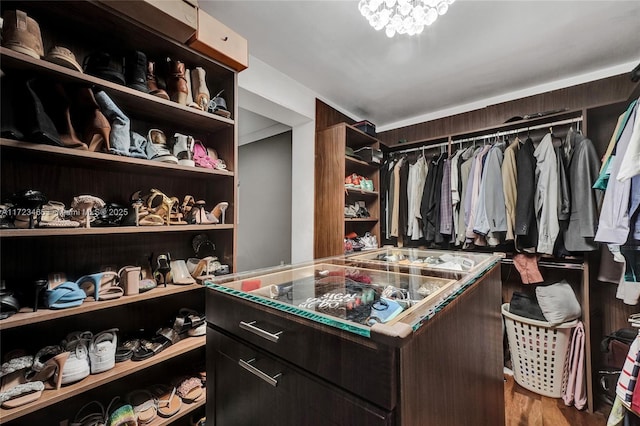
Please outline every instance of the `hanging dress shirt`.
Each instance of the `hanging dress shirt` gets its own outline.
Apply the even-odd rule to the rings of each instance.
[[[504,192],[501,190],[503,186],[501,170],[503,159],[502,145],[496,145],[489,150],[483,169],[478,209],[478,216],[473,230],[476,233],[486,236],[487,244],[491,246],[496,246],[501,243],[503,233],[507,230]]]
[[[440,234],[447,236],[444,240],[448,242],[453,231],[453,216],[451,192],[451,161],[445,158],[443,166],[443,173],[441,193],[440,214]]]
[[[409,176],[407,188],[408,208],[408,223],[407,236],[411,237],[411,240],[417,240],[423,237],[421,222],[420,208],[421,198],[428,170],[426,161],[424,156],[420,156],[417,160],[415,164],[409,166]]]
[[[600,215],[598,228],[595,239],[597,241],[618,245],[625,244],[629,233],[629,218],[628,214],[631,182],[629,179],[622,182],[614,178],[608,180]],[[630,115],[620,138],[615,148],[615,154],[610,157],[610,166],[609,171],[611,176],[617,176],[632,135],[637,115],[638,105],[636,101],[633,111]]]
[[[557,211],[558,197],[557,192],[558,188],[557,184],[558,178],[557,161],[552,142],[552,136],[549,132],[544,137],[535,150],[534,155],[536,159],[536,187],[534,201],[534,205],[537,217],[538,231],[538,240],[537,249],[538,253],[553,254],[555,241],[558,235],[559,229],[558,215]]]

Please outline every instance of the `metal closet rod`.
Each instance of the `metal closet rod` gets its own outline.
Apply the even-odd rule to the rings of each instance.
[[[584,270],[584,263],[556,262],[539,260],[538,265],[542,267],[561,269]],[[504,258],[499,260],[502,262],[500,263],[512,265],[514,264],[513,258]]]
[[[433,144],[423,145],[419,147],[408,148],[403,150],[391,151],[392,154],[396,154],[410,152],[425,150],[435,148],[467,142],[487,139],[497,137],[520,133],[524,131],[536,130],[538,129],[562,125],[570,124],[583,121],[583,116],[579,116],[571,119],[567,119],[543,124],[505,131],[499,131],[480,136],[454,140]]]

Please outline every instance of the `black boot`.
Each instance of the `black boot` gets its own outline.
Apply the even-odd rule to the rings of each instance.
[[[146,93],[150,92],[147,86],[147,59],[145,54],[140,51],[134,51],[125,57],[125,75],[127,86],[134,89]]]

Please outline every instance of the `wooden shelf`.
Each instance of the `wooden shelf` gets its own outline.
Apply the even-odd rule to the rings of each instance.
[[[126,115],[134,111],[136,117],[144,118],[152,122],[182,122],[190,129],[205,129],[209,132],[214,132],[220,129],[231,128],[234,124],[234,120],[225,118],[217,115],[202,111],[151,95],[137,90],[68,68],[23,54],[4,47],[0,47],[0,56],[4,67],[8,69],[17,69],[27,72],[36,72],[42,75],[47,75],[54,78],[58,81],[80,83],[92,86],[97,86],[105,89],[116,104],[123,110]],[[146,106],[140,109],[141,104]]]
[[[99,301],[88,301],[77,307],[57,310],[42,308],[35,312],[30,308],[23,308],[17,313],[5,319],[0,321],[0,331],[22,326],[29,325],[91,312],[98,311],[132,303],[155,299],[180,293],[192,291],[198,288],[203,288],[200,284],[180,285],[168,284],[167,287],[159,287],[137,295],[123,296],[115,300]]]
[[[164,225],[152,226],[98,227],[86,228],[45,228],[23,229],[6,229],[0,230],[0,238],[6,238],[37,237],[48,236],[67,236],[90,235],[136,234],[145,233],[154,233],[200,231],[223,230],[233,230],[233,224],[218,224],[214,225],[176,225],[166,226]]]
[[[362,160],[346,155],[346,162],[355,164],[373,169],[379,169],[380,166],[378,165],[371,164]]]
[[[62,387],[58,390],[45,390],[40,398],[35,402],[12,409],[4,409],[0,408],[0,419],[4,423],[49,406],[121,378],[185,353],[204,347],[206,340],[205,336],[199,337],[190,337],[171,346],[159,353],[145,360],[139,361],[126,361],[116,364],[114,368],[106,372],[90,376],[74,384]],[[157,423],[160,424],[169,424],[167,423]]]
[[[160,426],[172,424],[178,419],[183,418],[197,409],[205,405],[206,401],[206,397],[204,397],[199,400],[195,402],[191,403],[185,403],[183,400],[180,410],[175,415],[168,418],[165,418],[158,416],[151,422],[146,425],[151,426]],[[206,389],[204,392],[206,393]]]
[[[358,188],[353,188],[345,187],[345,190],[348,195],[359,195],[376,196],[376,198],[379,194],[379,192],[375,191],[371,191],[365,190]]]
[[[376,222],[380,219],[374,218],[345,218],[344,221],[347,222]]]
[[[130,173],[135,167],[139,173],[141,167],[145,169],[159,173],[164,173],[167,171],[192,174],[215,175],[233,177],[234,173],[227,170],[217,170],[198,167],[192,167],[143,159],[121,156],[105,153],[77,150],[61,147],[0,138],[0,147],[5,148],[24,150],[31,153],[39,153],[49,155],[53,154],[76,164],[89,160],[98,163],[103,162],[107,162],[110,167],[119,166],[126,168]]]

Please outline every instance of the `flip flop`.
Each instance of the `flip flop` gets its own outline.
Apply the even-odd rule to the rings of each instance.
[[[129,403],[132,407],[137,420],[137,425],[144,425],[150,423],[157,417],[158,411],[158,400],[152,393],[144,389],[138,389],[140,390],[135,390],[129,393],[126,398]]]
[[[157,398],[158,404],[158,413],[161,417],[168,418],[173,416],[179,412],[182,406],[182,399],[176,394],[177,390],[175,387],[171,387],[161,384],[153,385],[150,389],[151,393]]]

